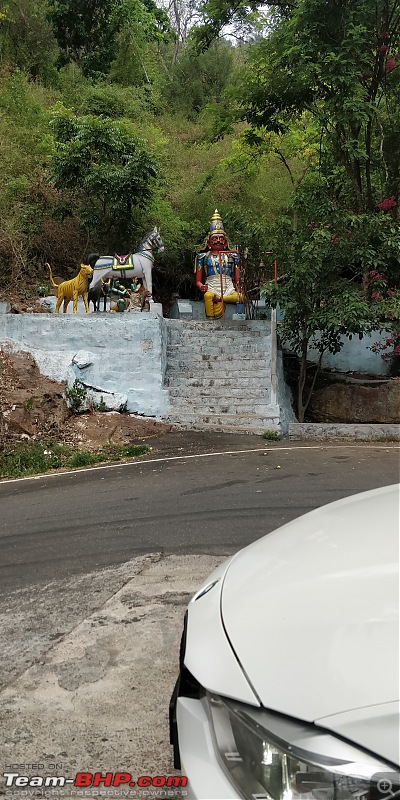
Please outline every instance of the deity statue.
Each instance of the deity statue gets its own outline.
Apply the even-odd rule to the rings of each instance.
[[[237,251],[231,248],[224,230],[222,218],[216,209],[210,221],[210,232],[202,250],[196,254],[195,264],[196,285],[204,295],[206,317],[212,319],[221,318],[223,313],[223,303],[237,303],[243,301],[238,291],[239,279],[239,256]]]
[[[142,302],[141,297],[142,281],[139,282],[139,280],[134,278],[130,285],[130,296],[129,311],[141,311]]]

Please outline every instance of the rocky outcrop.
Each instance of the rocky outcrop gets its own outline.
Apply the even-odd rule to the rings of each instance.
[[[349,383],[336,383],[326,386],[315,393],[312,399],[309,414],[310,418],[323,422],[354,423],[371,423],[396,424],[400,423],[400,378],[395,378],[386,381],[368,382],[368,385],[363,385],[362,380]]]

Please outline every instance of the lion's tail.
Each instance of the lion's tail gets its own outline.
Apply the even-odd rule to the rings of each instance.
[[[49,263],[46,263],[45,266],[47,266],[49,270],[50,274],[50,280],[51,284],[54,288],[58,288],[58,287],[57,283],[56,285],[53,279],[52,271],[51,267]]]

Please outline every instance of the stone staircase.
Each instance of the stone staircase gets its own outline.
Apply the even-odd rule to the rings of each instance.
[[[168,319],[167,324],[167,365],[165,381],[169,390],[170,402],[168,420],[187,429],[209,429],[218,431],[264,433],[267,429],[280,431],[279,407],[271,404],[271,334],[270,323],[265,321],[205,322]]]

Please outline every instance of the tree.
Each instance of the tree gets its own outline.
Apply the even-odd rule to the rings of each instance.
[[[265,0],[261,3],[256,0],[206,0],[201,7],[202,14],[204,22],[193,31],[193,38],[199,50],[206,50],[224,31],[229,30],[229,35],[243,41],[257,38],[266,26],[270,29],[282,18],[286,17],[296,6],[296,0]],[[262,7],[267,13],[259,12]]]
[[[165,0],[163,5],[167,12],[173,29],[175,33],[175,41],[172,60],[173,66],[177,62],[179,54],[186,45],[190,29],[200,17],[199,0]]]
[[[289,217],[278,229],[274,249],[284,274],[277,283],[269,282],[264,289],[264,295],[269,304],[274,307],[278,303],[285,314],[279,330],[282,343],[298,355],[300,363],[297,391],[297,412],[299,421],[303,422],[321,366],[324,352],[338,353],[343,345],[344,337],[361,336],[375,327],[375,316],[362,285],[344,274],[345,265],[354,263],[357,254],[362,254],[362,230],[356,228],[359,221],[354,217],[344,218],[332,207],[321,221],[305,223],[304,218],[300,219],[298,230],[294,231]],[[308,360],[310,348],[319,351],[319,359],[316,367],[310,365]],[[365,251],[364,255],[366,262],[373,263],[375,253]],[[363,272],[364,264],[358,261],[359,271]],[[314,374],[310,379],[310,368]]]
[[[171,69],[171,79],[164,88],[164,96],[176,111],[184,114],[194,119],[208,102],[220,100],[224,89],[229,81],[232,69],[233,59],[233,48],[227,43],[223,41],[214,44],[207,52],[197,54],[192,50],[188,48],[182,52],[175,65]]]
[[[393,128],[388,118],[388,109],[398,107],[400,23],[400,0],[363,0],[357,3],[349,3],[344,0],[300,0],[287,17],[282,18],[269,37],[251,51],[243,99],[244,115],[251,125],[284,134],[293,119],[307,111],[312,114],[320,131],[320,170],[331,178],[332,190],[359,212],[374,210],[378,192],[386,193],[388,179],[392,177],[392,190],[397,191],[394,175],[398,174],[400,147],[392,138],[391,150],[396,152],[397,174],[394,168],[389,169],[389,157],[385,158],[386,140]]]
[[[86,75],[107,74],[111,64],[115,58],[117,49],[117,34],[126,27],[140,26],[141,38],[156,38],[168,31],[168,18],[162,10],[157,8],[154,0],[95,0],[50,0],[49,18],[52,23],[57,41],[62,51],[61,62],[75,61]]]
[[[60,64],[74,61],[82,68],[85,74],[89,74],[94,71],[104,72],[104,65],[109,63],[112,56],[112,47],[118,28],[118,24],[114,16],[114,5],[113,0],[50,0],[49,18],[53,26],[54,32],[61,51]]]
[[[55,62],[58,52],[57,46],[50,23],[46,17],[46,7],[42,0],[8,0],[7,4],[3,4],[0,13],[0,60],[10,62],[26,72],[33,78],[47,78]]]
[[[156,161],[146,150],[143,142],[133,133],[129,124],[96,117],[75,117],[64,108],[59,108],[54,115],[52,123],[56,145],[52,168],[55,187],[64,193],[64,214],[78,213],[81,223],[92,237],[96,238],[100,246],[107,246],[118,252],[128,252],[132,247],[132,238],[137,235],[138,226],[134,215],[137,210],[145,209],[151,198],[157,175]]]

